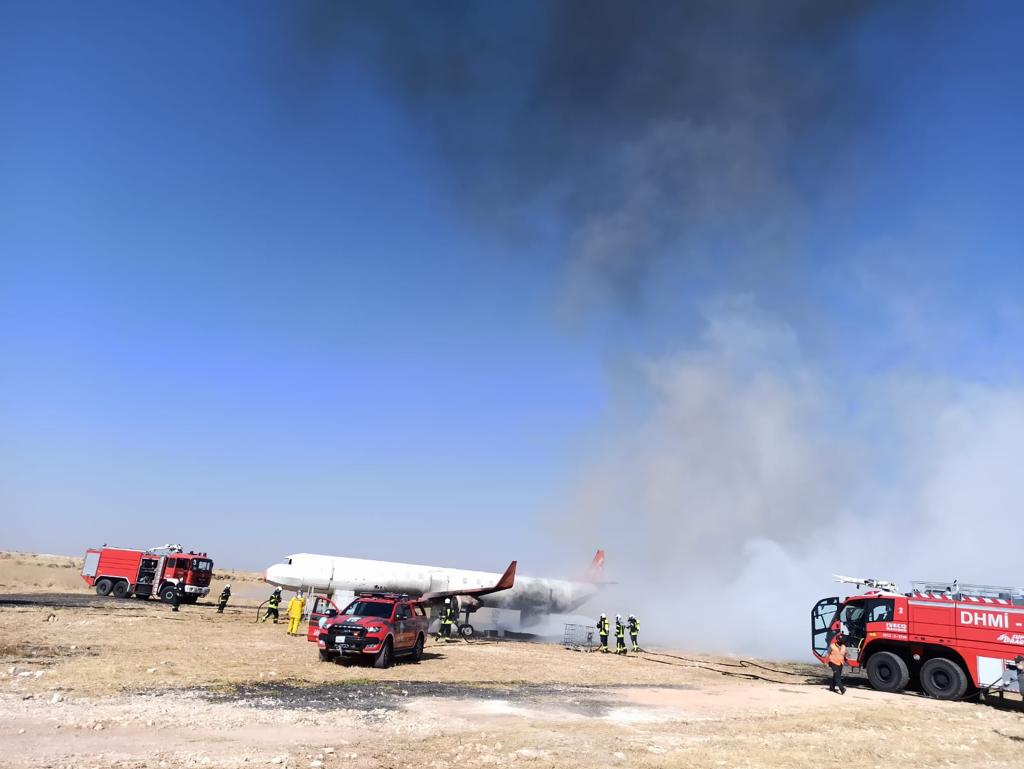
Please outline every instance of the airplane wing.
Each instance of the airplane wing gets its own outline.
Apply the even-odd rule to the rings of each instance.
[[[478,597],[510,589],[514,586],[517,561],[513,560],[495,585],[489,587],[485,587],[429,592],[422,595],[418,600],[422,602],[433,602],[457,596],[469,596]]]

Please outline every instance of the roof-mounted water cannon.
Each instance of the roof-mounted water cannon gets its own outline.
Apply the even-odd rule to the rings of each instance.
[[[159,553],[163,553],[178,554],[183,552],[183,547],[179,544],[167,544],[147,549],[145,552],[154,554]]]
[[[855,585],[858,587],[869,587],[883,592],[898,593],[898,588],[895,582],[875,579],[873,578],[859,578],[833,574],[833,576],[836,582]]]

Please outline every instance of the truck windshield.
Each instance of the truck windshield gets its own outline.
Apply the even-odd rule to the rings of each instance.
[[[355,601],[347,607],[343,613],[350,616],[365,617],[390,618],[393,604],[376,601]]]
[[[204,571],[208,571],[212,569],[212,562],[208,559],[191,559],[191,566],[192,570]]]

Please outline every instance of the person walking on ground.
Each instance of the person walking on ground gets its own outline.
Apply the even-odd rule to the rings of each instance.
[[[604,653],[608,653],[609,622],[606,614],[602,613],[596,625],[600,639],[600,650]]]
[[[628,631],[630,636],[632,651],[635,653],[639,652],[640,648],[638,644],[638,637],[640,624],[638,620],[634,615],[630,614],[628,617]]]
[[[454,620],[453,611],[450,598],[445,598],[441,611],[438,638],[443,638],[447,640],[451,638],[452,625]]]
[[[223,613],[231,594],[231,588],[230,584],[226,584],[219,597],[218,602],[217,613]]]
[[[278,624],[279,618],[279,606],[281,599],[281,588],[277,587],[272,593],[267,602],[268,607],[260,622],[265,622],[268,618],[273,617],[274,624]]]
[[[616,654],[621,654],[625,655],[627,652],[624,639],[625,629],[625,625],[622,621],[621,615],[616,615],[615,634],[616,632]]]
[[[838,691],[841,695],[845,693],[846,689],[842,681],[842,675],[847,656],[847,649],[842,634],[837,634],[833,639],[829,648],[828,665],[832,673],[832,679],[828,689],[833,692]]]
[[[298,593],[288,602],[287,613],[289,618],[288,635],[295,636],[299,635],[299,627],[301,622],[304,606],[304,600]]]
[[[184,581],[182,580],[177,583],[173,592],[172,601],[172,611],[178,612],[180,604],[184,601],[185,593],[185,588]]]

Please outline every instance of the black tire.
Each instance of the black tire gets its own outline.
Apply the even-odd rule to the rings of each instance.
[[[113,587],[113,582],[107,578],[102,578],[95,583],[96,593],[101,596],[105,596],[109,595]]]
[[[125,598],[128,596],[130,589],[128,582],[121,580],[115,583],[110,593],[116,598]]]
[[[392,639],[386,639],[382,648],[375,657],[373,662],[373,666],[378,669],[386,669],[390,667],[392,660]]]
[[[462,637],[468,639],[472,637],[475,633],[475,630],[471,624],[466,623],[461,626],[459,632]]]
[[[324,662],[328,662],[332,661],[332,654],[329,650],[323,649],[319,649],[319,657],[320,661]]]
[[[174,602],[176,591],[175,585],[166,585],[160,589],[159,596],[160,600],[169,604]]]
[[[880,651],[871,656],[866,663],[867,676],[872,687],[878,691],[896,693],[905,690],[910,680],[909,669],[906,662],[897,654],[886,651]]]
[[[417,663],[421,661],[424,653],[425,639],[423,634],[419,634],[419,635],[411,653],[411,659]]]
[[[948,658],[938,657],[927,660],[922,666],[920,673],[921,685],[926,694],[941,700],[957,700],[963,697],[967,690],[969,684],[967,676],[963,669],[956,663]]]

